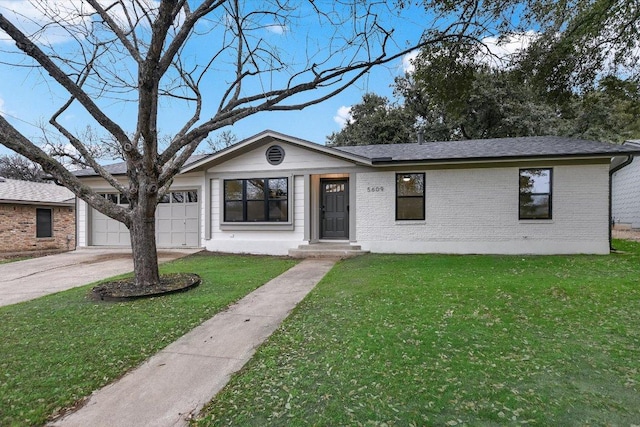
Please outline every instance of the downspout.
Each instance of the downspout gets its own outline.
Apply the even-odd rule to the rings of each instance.
[[[612,208],[612,178],[614,173],[618,171],[632,163],[634,156],[632,155],[628,155],[626,160],[621,163],[613,168],[609,172],[609,241],[610,251],[615,251],[612,245],[612,229],[613,225]]]

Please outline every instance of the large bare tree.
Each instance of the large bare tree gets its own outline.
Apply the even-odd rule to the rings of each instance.
[[[94,0],[32,1],[32,7],[45,24],[31,31],[11,9],[16,3],[0,4],[0,36],[12,38],[15,46],[3,49],[0,61],[14,72],[40,70],[40,78],[50,87],[63,88],[66,94],[46,126],[70,143],[76,158],[90,167],[118,192],[128,194],[129,206],[117,206],[96,193],[0,115],[0,143],[32,160],[95,209],[125,224],[130,231],[137,285],[143,287],[159,283],[155,236],[155,209],[160,198],[168,191],[174,177],[200,144],[212,132],[260,112],[303,109],[338,94],[376,66],[392,63],[416,48],[450,38],[485,36],[488,25],[504,14],[499,1],[486,3],[470,0],[446,2],[430,8],[427,1],[420,9],[404,1],[324,0]],[[70,109],[80,107],[90,116],[94,126],[119,147],[127,165],[127,181],[119,180],[102,167],[81,136],[62,124],[61,115]],[[187,113],[181,127],[171,130],[160,128],[160,118],[167,109]],[[397,39],[393,28],[420,22],[425,30],[415,40]],[[131,103],[136,107],[133,125],[113,111]],[[69,41],[60,45],[47,38],[51,29],[61,32]],[[169,135],[169,143],[159,145],[159,134]],[[281,33],[282,38],[266,36],[271,32]]]

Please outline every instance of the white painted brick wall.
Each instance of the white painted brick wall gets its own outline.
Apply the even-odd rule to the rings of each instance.
[[[234,253],[244,253],[261,254],[284,255],[288,254],[288,250],[304,243],[304,215],[305,211],[304,198],[304,176],[293,176],[293,187],[288,190],[293,193],[293,216],[294,230],[222,230],[220,226],[222,211],[220,204],[221,179],[213,179],[211,183],[211,229],[212,237],[204,242],[207,250]]]
[[[359,173],[357,181],[357,221],[356,240],[363,248],[378,252],[508,253],[608,253],[608,165],[590,165],[586,166],[553,166],[553,220],[519,221],[518,216],[518,167],[438,170],[425,171],[426,221],[395,221],[395,172]],[[383,192],[368,192],[367,188],[384,187]]]
[[[634,228],[640,228],[640,160],[635,159],[632,163],[614,173],[612,177],[612,216],[615,223],[626,224]]]

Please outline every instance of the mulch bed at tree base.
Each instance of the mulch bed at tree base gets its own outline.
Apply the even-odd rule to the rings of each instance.
[[[201,279],[199,275],[192,273],[176,273],[161,275],[159,285],[140,287],[135,284],[134,278],[125,279],[103,283],[93,288],[91,294],[94,299],[105,301],[123,301],[187,291],[197,286],[201,283]]]

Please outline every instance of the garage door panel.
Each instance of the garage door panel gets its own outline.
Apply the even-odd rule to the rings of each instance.
[[[156,227],[158,231],[168,231],[171,229],[172,221],[171,219],[158,219]]]
[[[176,205],[171,206],[171,217],[184,217],[185,215],[185,208],[184,204],[176,206]]]
[[[186,241],[184,232],[172,232],[171,235],[171,242],[173,246],[179,246],[186,245]]]
[[[163,233],[158,233],[156,241],[158,247],[166,247],[171,246],[171,233],[169,232],[161,232]]]
[[[199,216],[199,211],[197,203],[193,204],[187,204],[185,207],[185,217],[189,219],[195,219],[197,220]]]
[[[199,233],[197,232],[187,232],[185,236],[186,238],[186,246],[198,246],[199,242]]]
[[[108,219],[105,221],[106,225],[106,231],[109,233],[121,233],[126,227],[125,225],[121,223],[114,220]]]
[[[107,245],[119,246],[122,245],[130,245],[130,237],[128,233],[123,233],[117,232],[119,233],[107,233]]]
[[[171,228],[172,232],[180,232],[184,233],[186,231],[185,228],[185,219],[172,219],[171,222]]]
[[[171,218],[171,209],[170,205],[166,204],[159,204],[156,210],[156,218],[165,219]]]

